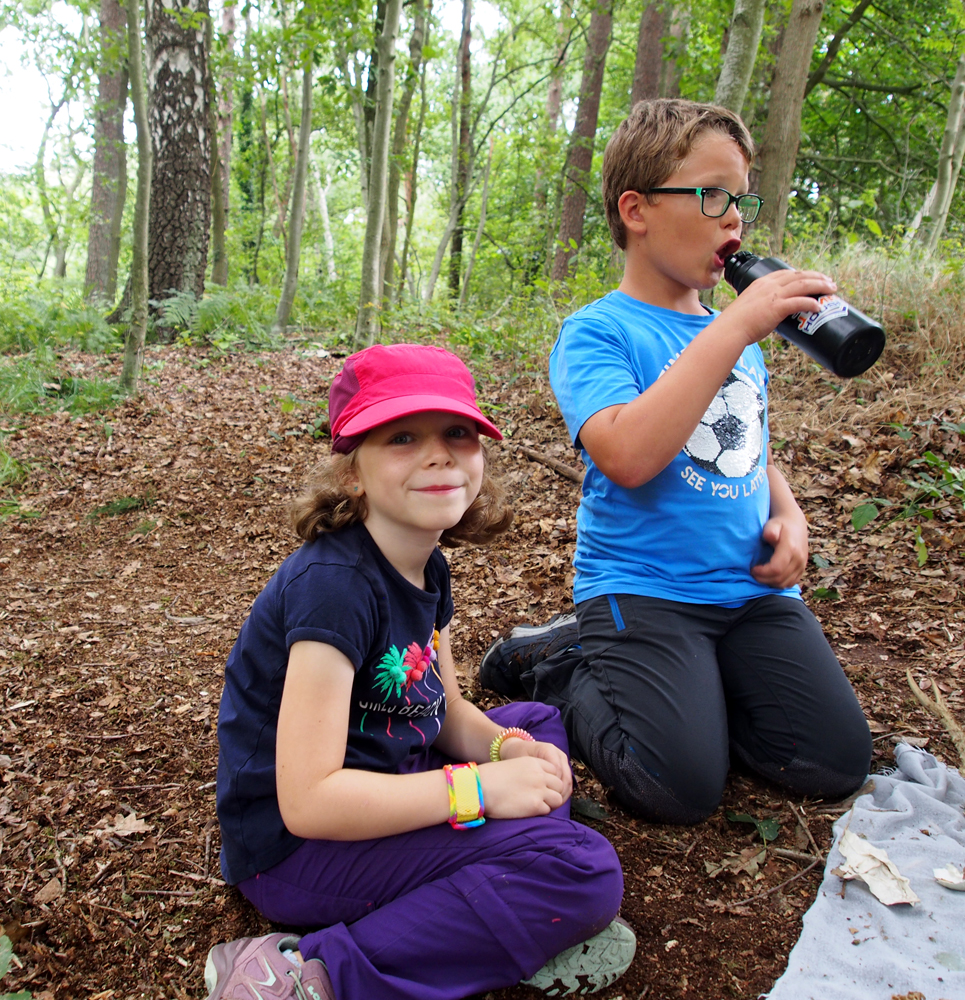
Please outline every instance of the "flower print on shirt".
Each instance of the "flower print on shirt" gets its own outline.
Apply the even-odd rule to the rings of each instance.
[[[403,649],[393,645],[382,657],[375,671],[374,686],[383,699],[389,698],[404,699],[405,704],[400,708],[384,705],[379,709],[387,714],[386,733],[390,738],[402,738],[392,732],[392,715],[397,713],[419,734],[422,745],[427,743],[426,733],[414,720],[435,721],[437,735],[441,731],[440,708],[444,711],[445,695],[441,675],[437,669],[439,633],[435,630],[425,647],[414,641]],[[365,722],[370,706],[364,705],[365,710],[360,723],[360,731],[364,732]],[[431,680],[430,673],[439,681],[438,688]],[[410,694],[420,696],[414,704]]]
[[[441,682],[441,677],[435,667],[439,638],[438,630],[434,630],[429,643],[424,648],[415,640],[403,651],[394,645],[384,654],[376,671],[375,684],[385,698],[394,687],[396,699],[401,697],[403,686],[408,692],[414,684],[422,680],[430,667]]]

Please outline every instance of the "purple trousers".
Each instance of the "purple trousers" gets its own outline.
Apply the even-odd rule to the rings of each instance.
[[[617,915],[623,894],[622,872],[613,846],[595,830],[569,819],[569,801],[547,816],[518,820],[489,820],[479,828],[456,832],[447,823],[383,839],[351,842],[307,841],[279,864],[237,886],[265,917],[282,925],[319,928],[302,937],[298,948],[307,959],[321,959],[328,968],[337,1000],[456,1000],[514,984],[532,974],[561,951],[598,933]],[[486,713],[499,726],[525,728],[537,739],[568,749],[558,709],[538,703],[511,703]],[[439,769],[451,760],[431,748],[407,760],[405,771]]]

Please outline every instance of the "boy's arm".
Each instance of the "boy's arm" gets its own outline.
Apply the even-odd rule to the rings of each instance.
[[[757,279],[691,342],[666,372],[632,402],[609,406],[592,415],[579,430],[580,440],[599,470],[616,484],[630,489],[641,485],[658,475],[683,448],[745,348],[766,336],[791,313],[818,310],[814,295],[830,294],[837,288],[831,279],[817,272],[782,270]]]
[[[763,529],[762,537],[774,550],[769,561],[752,568],[751,573],[759,583],[779,589],[787,589],[800,581],[807,566],[808,552],[808,525],[803,513],[797,503],[788,483],[774,461],[770,446],[768,446],[767,471],[770,494],[770,516]]]

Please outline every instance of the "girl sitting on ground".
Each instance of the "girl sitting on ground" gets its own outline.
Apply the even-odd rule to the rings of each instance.
[[[228,660],[219,718],[218,812],[222,833],[222,872],[268,920],[310,930],[302,936],[276,933],[215,946],[205,966],[209,1000],[371,1000],[453,1000],[526,981],[552,995],[593,992],[610,984],[628,968],[636,945],[632,930],[617,917],[623,890],[619,860],[605,837],[568,817],[572,781],[565,734],[555,707],[517,702],[485,713],[460,696],[449,640],[453,611],[448,566],[437,545],[488,541],[507,528],[512,516],[488,473],[479,435],[502,436],[477,406],[472,377],[459,359],[440,348],[402,344],[371,347],[348,358],[329,390],[333,458],[295,508],[295,526],[304,543],[279,569],[256,601]]]

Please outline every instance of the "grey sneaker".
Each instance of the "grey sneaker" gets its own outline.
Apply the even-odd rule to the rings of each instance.
[[[622,918],[617,917],[602,931],[593,937],[564,951],[548,962],[530,978],[522,981],[524,985],[529,985],[541,990],[549,996],[584,995],[596,992],[612,984],[627,971],[635,954],[636,940],[633,930]]]
[[[580,646],[576,614],[556,614],[547,624],[539,626],[519,625],[494,641],[482,658],[479,671],[479,679],[482,686],[509,697],[514,697],[525,694],[519,675],[530,669],[537,663],[555,653],[567,648]]]
[[[309,960],[298,966],[282,953],[283,949],[297,950],[299,938],[289,935],[277,933],[260,937],[240,939],[213,947],[208,954],[205,969],[205,985],[209,992],[207,1000],[324,1000],[336,1000],[330,979],[323,963],[318,960]]]

